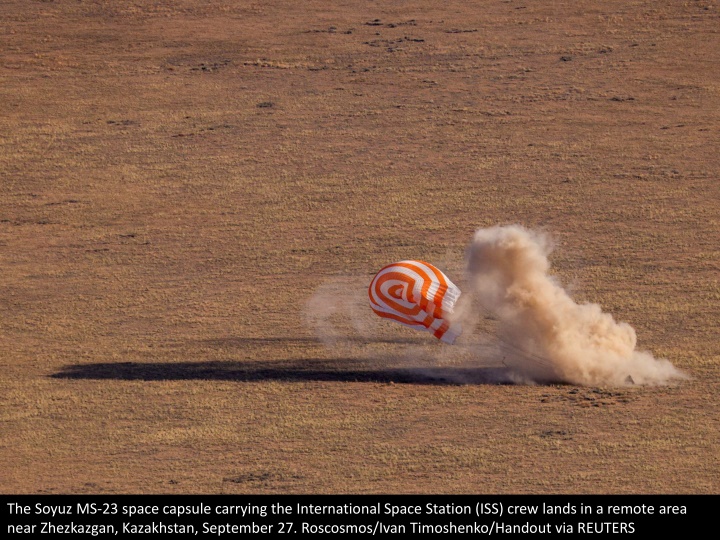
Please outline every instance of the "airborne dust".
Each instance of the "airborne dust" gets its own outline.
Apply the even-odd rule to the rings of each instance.
[[[441,344],[429,333],[415,331],[375,316],[369,307],[367,289],[372,277],[349,277],[330,280],[317,290],[306,306],[305,315],[320,340],[335,353],[342,351],[344,358],[352,351],[366,365],[379,369],[390,367],[411,371],[421,377],[437,377],[455,382],[567,383],[590,386],[663,385],[688,376],[664,359],[655,359],[651,353],[636,349],[636,332],[629,324],[617,321],[597,304],[589,303],[578,304],[550,273],[549,255],[553,249],[549,236],[516,225],[478,229],[466,251],[464,279],[458,279],[442,267],[463,292],[450,318],[463,324],[464,332],[453,345]]]
[[[675,378],[684,377],[668,360],[656,359],[649,353],[636,350],[636,333],[629,324],[615,321],[612,315],[603,312],[598,304],[577,304],[549,273],[551,244],[548,237],[517,226],[482,228],[476,232],[467,252],[467,278],[473,307],[458,315],[464,319],[477,317],[481,311],[491,312],[498,319],[497,336],[503,344],[508,363],[531,380],[542,381],[556,380],[585,385],[664,384]]]

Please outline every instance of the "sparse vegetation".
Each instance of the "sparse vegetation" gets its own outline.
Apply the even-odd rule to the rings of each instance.
[[[719,413],[720,354],[718,289],[720,80],[717,6],[697,2],[620,5],[616,2],[530,3],[519,11],[509,2],[417,2],[333,5],[323,2],[145,2],[32,2],[9,0],[0,5],[0,346],[0,492],[17,493],[717,493],[720,488]],[[456,383],[413,372],[431,338],[375,321],[379,342],[351,339],[327,349],[304,321],[304,306],[316,288],[334,278],[361,285],[386,263],[407,258],[426,259],[461,277],[465,248],[475,228],[515,222],[551,232],[557,241],[553,270],[578,298],[597,304],[637,329],[640,346],[684,369],[694,378],[677,386],[617,389]],[[354,320],[340,327],[352,338]]]

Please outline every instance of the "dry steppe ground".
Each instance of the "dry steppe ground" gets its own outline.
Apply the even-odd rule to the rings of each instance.
[[[720,6],[713,0],[476,1],[305,1],[4,0],[0,10],[0,493],[719,493],[720,297]],[[424,335],[373,317],[355,302],[380,266],[406,258],[428,259],[461,282],[464,251],[475,228],[515,222],[554,236],[553,272],[579,302],[594,302],[637,330],[640,348],[670,361],[693,378],[664,387],[589,388],[570,385],[495,384],[489,376],[460,384],[431,372],[433,356],[451,373],[454,350]],[[308,303],[319,294],[339,311],[324,321],[332,332],[326,346],[308,322]]]

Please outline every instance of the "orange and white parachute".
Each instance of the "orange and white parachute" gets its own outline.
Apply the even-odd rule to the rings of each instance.
[[[458,287],[453,284],[444,273],[429,263],[416,260],[406,260],[386,266],[379,271],[370,284],[368,292],[371,307],[376,314],[416,329],[431,332],[437,338],[446,343],[452,344],[463,330],[458,323],[451,323],[447,318],[452,312],[455,304],[461,293]]]

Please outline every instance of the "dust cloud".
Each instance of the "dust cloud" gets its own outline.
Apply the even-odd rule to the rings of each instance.
[[[442,343],[428,333],[413,330],[376,316],[370,308],[367,291],[372,275],[335,277],[328,280],[316,290],[305,306],[304,319],[331,354],[374,370],[401,370],[424,379],[439,379],[456,383],[542,384],[559,382],[588,386],[663,385],[687,376],[668,361],[636,349],[637,339],[635,331],[629,324],[617,321],[594,303],[577,304],[550,272],[549,255],[553,248],[550,236],[516,225],[478,229],[465,253],[465,260],[453,265],[462,279],[447,274],[463,291],[449,319],[460,323],[465,331],[452,346]]]
[[[517,225],[486,228],[477,230],[467,251],[466,288],[470,298],[456,316],[467,324],[487,314],[496,319],[497,338],[506,364],[530,381],[541,382],[559,381],[591,386],[619,386],[632,384],[661,385],[686,376],[667,360],[654,358],[650,353],[636,350],[636,331],[627,323],[617,322],[596,303],[577,304],[550,273],[548,256],[553,248],[549,237]]]

